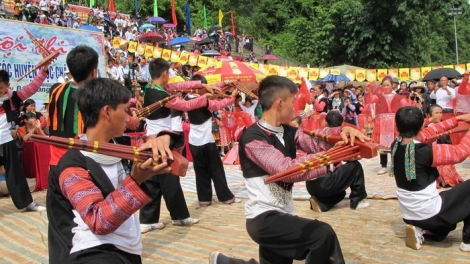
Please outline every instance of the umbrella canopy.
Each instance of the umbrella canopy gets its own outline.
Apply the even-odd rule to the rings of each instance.
[[[175,77],[169,78],[168,83],[169,84],[179,82],[183,82],[185,81],[182,77],[178,76],[173,76]]]
[[[191,40],[189,38],[185,37],[180,37],[173,39],[169,44],[170,46],[183,44],[186,43],[191,42]]]
[[[265,75],[260,71],[244,63],[237,61],[220,61],[215,64],[205,67],[196,73],[206,77],[207,82],[211,85],[221,81],[230,80],[228,81],[237,80],[243,83],[257,83],[264,79]]]
[[[346,81],[350,81],[350,79],[344,75],[342,74],[337,75],[329,74],[326,77],[321,80],[321,81],[328,82],[335,82]]]
[[[88,25],[84,25],[77,28],[79,29],[93,31],[100,32],[102,31],[98,28],[94,26]]]
[[[202,51],[204,52],[200,55],[209,56],[219,56],[221,55],[218,51],[214,50],[205,50],[207,51]]]
[[[142,25],[140,28],[139,26],[139,30],[142,30],[140,31],[150,29],[155,29],[155,26],[151,24],[146,24]]]
[[[218,25],[213,25],[210,29],[210,31],[217,31],[223,29]]]
[[[150,23],[159,23],[161,24],[166,23],[166,20],[160,17],[150,17],[147,21]]]
[[[139,41],[142,42],[159,42],[164,41],[164,37],[159,34],[158,34],[154,32],[148,32],[150,33],[146,33],[140,36]]]
[[[163,27],[166,28],[173,28],[177,27],[173,24],[169,23],[165,24],[163,24]]]
[[[201,41],[203,39],[199,37],[192,37],[191,40],[197,41]]]
[[[214,32],[212,33],[210,33],[209,36],[211,37],[217,35],[215,34],[219,34]]]
[[[227,31],[228,32],[224,32],[225,35],[229,35],[232,36],[233,34],[232,33]]]
[[[226,55],[219,55],[221,56],[217,56],[216,59],[221,60],[227,60],[230,58]]]
[[[277,57],[271,54],[266,54],[268,55],[265,55],[260,59],[265,60],[277,60]]]
[[[211,38],[208,38],[204,39],[196,43],[198,45],[200,45],[213,44],[213,40]]]
[[[455,69],[449,68],[439,68],[430,71],[424,76],[423,81],[435,80],[439,80],[440,78],[445,76],[446,77],[449,79],[457,78],[461,76],[461,74],[457,71]]]

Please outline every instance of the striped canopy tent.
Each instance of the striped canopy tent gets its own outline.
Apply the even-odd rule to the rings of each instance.
[[[196,73],[204,76],[209,84],[214,84],[218,82],[227,80],[231,81],[235,81],[237,80],[244,85],[247,89],[253,90],[257,88],[259,82],[266,77],[262,72],[242,62],[231,60],[233,61],[220,61],[215,64],[205,67]]]

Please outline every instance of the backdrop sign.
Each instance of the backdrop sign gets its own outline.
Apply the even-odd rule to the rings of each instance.
[[[2,28],[0,31],[0,68],[6,70],[9,74],[11,88],[16,91],[20,89],[31,82],[33,78],[37,75],[37,71],[28,74],[25,78],[18,82],[19,78],[33,68],[36,64],[42,60],[42,56],[37,49],[26,32],[28,31],[41,43],[50,51],[59,51],[60,54],[57,60],[53,62],[49,69],[49,75],[41,87],[38,93],[32,96],[32,99],[40,101],[48,99],[50,88],[53,84],[57,83],[58,78],[65,75],[67,69],[66,62],[66,57],[69,52],[78,45],[86,45],[94,49],[100,56],[98,68],[98,75],[100,76],[105,74],[104,51],[103,44],[104,38],[102,33],[98,32],[89,31],[43,25],[35,23],[28,23],[9,20],[2,20]]]

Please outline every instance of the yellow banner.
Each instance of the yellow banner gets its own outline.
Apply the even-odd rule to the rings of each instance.
[[[113,47],[115,48],[119,48],[121,43],[121,38],[117,37],[114,37],[112,43]]]
[[[134,53],[136,52],[137,46],[138,43],[134,41],[130,41],[129,43],[128,50],[129,52]]]
[[[213,65],[217,63],[217,59],[213,58],[214,57],[209,57],[208,60],[208,65]]]
[[[341,71],[340,69],[330,69],[330,74],[335,75],[340,75]]]
[[[305,67],[299,67],[298,70],[298,77],[303,78],[308,78],[308,73],[309,75],[308,69]]]
[[[309,75],[309,79],[312,80],[316,80],[314,81],[318,80],[319,74],[319,68],[310,68]]]
[[[399,70],[396,68],[392,68],[394,69],[388,69],[388,75],[391,75],[393,77],[397,77],[398,79],[399,74]]]
[[[466,69],[469,70],[470,70],[470,63],[467,63],[466,65]]]
[[[421,67],[421,78],[425,78],[423,77],[432,70],[431,67]]]
[[[400,68],[399,71],[399,77],[401,81],[405,81],[409,80],[410,75],[409,72],[409,68]]]
[[[444,65],[443,68],[449,68],[454,69],[454,65]]]
[[[356,77],[356,71],[353,69],[346,69],[345,72],[345,76],[349,79],[351,80],[349,81],[354,81]]]
[[[325,78],[330,72],[330,70],[329,69],[321,68],[320,71],[319,78]]]
[[[459,64],[455,65],[455,70],[457,70],[460,74],[464,74],[465,72],[465,64]]]
[[[289,67],[287,73],[287,77],[291,79],[296,79],[298,76],[298,68],[296,67]]]
[[[259,67],[259,69],[263,74],[268,75],[269,71],[269,66],[271,65],[267,64],[260,64]]]
[[[377,77],[378,81],[382,82],[383,78],[387,76],[387,69],[378,69],[377,72]]]
[[[410,79],[413,80],[417,81],[418,80],[421,78],[421,69],[419,68],[411,68],[410,71]]]
[[[250,66],[256,69],[259,69],[259,64],[257,63],[249,63],[249,67]]]
[[[208,65],[208,57],[204,56],[199,56],[198,59],[198,65],[199,67],[203,67]]]
[[[170,60],[172,61],[170,62],[176,63],[180,61],[180,52],[176,51],[172,51]]]
[[[154,48],[153,55],[154,58],[160,58],[162,54],[162,49],[160,48]]]
[[[141,56],[145,54],[145,44],[140,43],[137,48],[137,54],[139,54]]]
[[[154,47],[150,45],[146,45],[145,50],[145,57],[148,58],[153,56]]]
[[[188,64],[192,66],[196,66],[198,62],[198,55],[192,54],[189,57],[189,59]]]
[[[269,65],[268,75],[279,75],[279,69],[280,67],[276,65]]]
[[[169,61],[171,57],[171,50],[167,49],[163,49],[162,52],[162,58],[167,61]]]
[[[366,80],[370,82],[373,82],[377,80],[376,75],[377,73],[375,69],[367,69],[366,72]]]
[[[289,67],[285,66],[280,66],[279,69],[279,76],[286,77],[287,77],[287,72],[289,69]]]
[[[180,54],[179,63],[181,63],[183,65],[188,63],[189,58],[189,54],[184,52],[183,52],[181,53]]]
[[[365,70],[363,69],[358,69],[356,70],[355,79],[360,82],[361,82],[365,81],[366,76],[365,74]]]

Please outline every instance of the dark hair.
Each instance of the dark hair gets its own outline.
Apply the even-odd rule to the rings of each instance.
[[[406,106],[399,109],[396,114],[395,119],[396,125],[399,133],[402,137],[409,138],[416,136],[420,131],[424,121],[424,116],[422,111],[418,107],[410,106]]]
[[[84,84],[83,88],[79,89],[77,95],[77,102],[79,110],[82,115],[85,127],[95,127],[99,118],[99,113],[102,108],[107,105],[114,109],[116,109],[119,104],[128,103],[130,98],[130,93],[128,89],[115,80],[104,78],[99,78],[88,81]]]
[[[80,45],[71,50],[67,56],[66,60],[67,66],[75,82],[80,82],[86,80],[93,70],[98,69],[98,62],[99,58],[98,54],[95,50],[88,46]]]
[[[164,71],[168,71],[170,67],[169,63],[163,59],[161,58],[157,58],[149,63],[149,72],[152,79],[156,79],[160,77]]]
[[[37,118],[36,113],[28,112],[23,115],[23,120],[27,121],[28,120],[32,118],[38,119]]]
[[[285,77],[277,76],[269,76],[262,80],[259,86],[259,93],[258,91],[259,99],[259,103],[261,106],[263,111],[269,110],[272,106],[272,105],[275,100],[280,98],[284,100],[287,95],[282,92],[287,91],[291,94],[296,94],[298,90],[294,82]]]
[[[392,77],[388,76],[387,76],[383,78],[381,83],[383,86],[384,81],[386,81],[387,80],[391,82],[389,83],[393,83],[393,81]]]
[[[28,99],[24,101],[24,108],[27,109],[25,108],[32,104],[36,104],[36,102],[32,99]]]
[[[328,127],[337,127],[342,126],[342,124],[344,120],[342,114],[338,111],[332,111],[328,112],[325,119]]]
[[[206,84],[207,84],[207,81],[205,77],[201,75],[197,74],[195,75],[190,79],[193,81],[201,81],[201,83]]]
[[[10,81],[9,74],[8,72],[4,70],[0,70],[0,82],[2,82],[8,85]]]
[[[442,110],[442,107],[436,104],[433,104],[429,106],[426,110],[426,114],[429,116],[431,116],[434,109],[437,108],[441,108]]]
[[[298,123],[299,125],[299,127],[302,123],[302,118],[299,116],[297,116],[293,118],[292,117],[291,121],[294,121]]]
[[[430,82],[434,84],[436,84],[436,81],[434,80],[428,80],[427,83]]]

